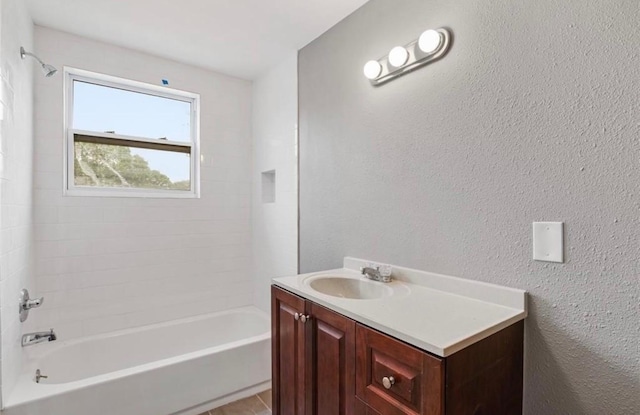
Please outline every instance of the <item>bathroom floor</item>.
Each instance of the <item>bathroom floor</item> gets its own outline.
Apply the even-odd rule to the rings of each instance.
[[[271,389],[253,396],[234,402],[228,404],[205,412],[199,415],[271,415]]]

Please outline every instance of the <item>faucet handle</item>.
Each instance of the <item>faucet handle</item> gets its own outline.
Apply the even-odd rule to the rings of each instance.
[[[27,289],[21,289],[19,297],[19,318],[20,322],[24,322],[27,319],[30,309],[40,307],[44,301],[44,297],[37,298],[33,299],[30,298],[29,293]]]
[[[43,303],[44,301],[44,297],[39,297],[41,298],[36,298],[27,300],[24,305],[24,309],[28,309],[40,307]]]
[[[372,262],[366,262],[360,268],[360,270],[361,272],[366,269],[371,269],[378,270],[380,265]]]
[[[392,267],[389,265],[381,265],[377,267],[377,269],[382,277],[390,277],[392,273]]]

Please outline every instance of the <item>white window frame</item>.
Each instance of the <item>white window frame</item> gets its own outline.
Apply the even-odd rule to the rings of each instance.
[[[65,93],[64,102],[64,188],[63,195],[70,196],[127,197],[150,198],[200,198],[200,95],[198,94],[88,71],[69,67],[64,67],[64,89]],[[119,140],[157,147],[184,147],[190,155],[190,177],[191,187],[189,191],[181,190],[167,190],[136,188],[101,187],[75,186],[74,166],[75,160],[74,153],[75,135],[89,136],[96,139],[103,139],[114,142]],[[155,138],[139,137],[91,131],[73,129],[73,115],[74,81],[83,82],[187,102],[191,104],[191,142],[183,142],[161,140]]]

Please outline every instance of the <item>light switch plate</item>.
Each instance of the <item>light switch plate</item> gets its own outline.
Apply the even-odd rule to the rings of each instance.
[[[539,261],[556,262],[561,263],[565,261],[563,255],[564,251],[563,243],[564,239],[563,230],[563,222],[533,222],[533,259]]]

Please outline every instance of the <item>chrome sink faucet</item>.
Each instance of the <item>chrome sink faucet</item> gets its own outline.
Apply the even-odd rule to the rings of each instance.
[[[369,279],[380,282],[387,283],[392,281],[391,267],[387,265],[378,266],[372,265],[361,267],[360,270],[362,275]]]
[[[57,340],[57,336],[52,328],[50,331],[37,332],[24,334],[22,337],[22,347],[28,346],[46,341],[53,341]]]

